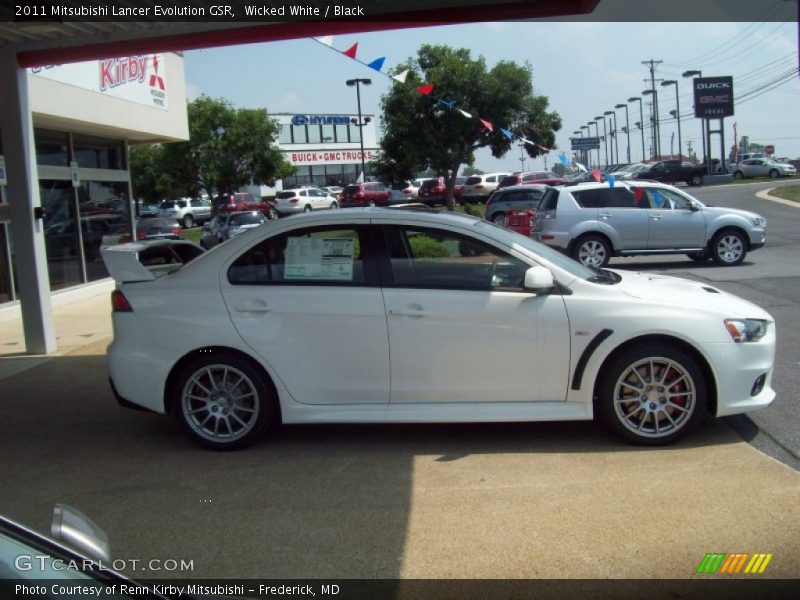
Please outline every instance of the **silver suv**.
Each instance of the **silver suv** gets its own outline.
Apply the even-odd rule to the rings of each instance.
[[[680,190],[668,185],[645,181],[632,184],[618,182],[613,188],[607,183],[587,183],[548,189],[539,205],[533,235],[536,240],[564,251],[584,265],[597,268],[606,266],[611,256],[682,253],[697,261],[711,258],[722,266],[740,265],[748,252],[763,247],[766,237],[766,219],[754,213],[736,209],[707,206]]]
[[[177,220],[184,228],[190,228],[197,224],[210,220],[212,215],[212,208],[211,201],[206,198],[182,198],[177,200],[163,200],[159,207],[158,215],[165,218],[169,218]]]

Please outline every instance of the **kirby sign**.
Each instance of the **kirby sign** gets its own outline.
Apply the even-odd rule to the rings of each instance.
[[[88,61],[62,65],[51,65],[29,69],[30,74],[105,95],[164,110],[168,108],[167,96],[166,71],[163,54],[143,54],[92,61]]]

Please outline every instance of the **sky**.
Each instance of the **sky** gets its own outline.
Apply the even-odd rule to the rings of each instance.
[[[682,115],[692,110],[691,80],[680,77],[685,70],[698,69],[706,76],[733,75],[735,98],[798,66],[798,24],[793,22],[721,23],[492,22],[408,29],[334,37],[333,47],[343,51],[358,41],[358,58],[366,62],[385,55],[384,72],[411,57],[422,44],[430,43],[469,48],[473,56],[483,55],[489,67],[502,59],[532,65],[534,93],[549,97],[550,108],[561,114],[563,125],[556,138],[558,150],[547,155],[547,165],[551,167],[562,149],[571,155],[569,137],[584,124],[648,88],[649,69],[640,62],[652,59],[664,61],[656,69],[656,78],[678,80]],[[269,112],[326,113],[356,113],[355,91],[344,84],[347,78],[371,77],[374,85],[362,87],[362,112],[380,114],[380,98],[395,82],[311,39],[303,39],[185,52],[187,94],[191,100],[201,94],[229,99],[235,106],[266,108]],[[736,105],[734,116],[725,120],[726,149],[732,144],[734,122],[739,136],[746,135],[754,142],[775,145],[776,157],[800,158],[800,78],[796,75],[781,86]],[[485,149],[476,153],[475,166],[485,171],[520,171],[520,149],[513,148],[503,159],[495,159]],[[684,155],[689,141],[700,156],[700,121],[689,117],[681,122]],[[662,153],[678,152],[675,123],[661,125]],[[674,87],[659,88],[661,119],[669,118],[668,112],[676,107]],[[631,159],[642,159],[641,134],[631,130]],[[525,170],[544,168],[544,158],[525,159]],[[637,103],[630,103],[630,125],[639,120]],[[627,156],[624,133],[618,141],[622,160]],[[619,126],[624,124],[625,109],[618,109]],[[719,156],[719,141],[715,141],[714,157]]]

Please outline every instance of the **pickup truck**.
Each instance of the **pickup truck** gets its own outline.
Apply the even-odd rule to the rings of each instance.
[[[632,179],[642,179],[653,180],[665,183],[671,184],[679,181],[683,181],[691,186],[698,186],[702,184],[705,171],[703,167],[693,165],[689,163],[682,163],[678,160],[666,160],[650,164],[647,169],[643,169],[636,172]]]

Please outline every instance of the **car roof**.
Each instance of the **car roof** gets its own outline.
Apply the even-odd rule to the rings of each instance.
[[[597,182],[592,182],[584,182],[574,183],[568,186],[551,186],[571,192],[576,191],[596,189],[606,188],[610,188],[609,181]],[[626,181],[618,180],[615,187],[627,187],[631,185],[641,187],[673,187],[656,181],[648,180],[642,180]]]
[[[545,184],[517,184],[519,185],[510,186],[502,188],[496,191],[496,193],[501,194],[522,190],[539,190],[546,189],[548,186]]]

